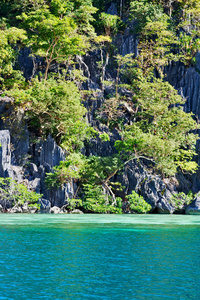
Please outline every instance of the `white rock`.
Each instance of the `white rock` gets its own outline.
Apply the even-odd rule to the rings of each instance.
[[[56,206],[55,206],[50,209],[50,213],[52,213],[56,214],[60,213],[60,208]]]

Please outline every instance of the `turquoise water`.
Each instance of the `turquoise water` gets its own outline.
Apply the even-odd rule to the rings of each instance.
[[[47,299],[103,300],[114,299],[126,300],[139,299],[146,299],[150,300],[159,299],[200,299],[200,216],[136,215],[16,215],[0,214],[0,300]]]

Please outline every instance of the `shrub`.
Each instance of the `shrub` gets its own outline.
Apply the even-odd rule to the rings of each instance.
[[[179,210],[184,208],[184,206],[189,205],[192,201],[194,197],[193,193],[190,191],[187,195],[183,192],[178,193],[173,195],[172,196],[170,200],[170,204],[176,209],[174,210]]]
[[[4,205],[5,207],[7,203],[8,202],[12,202],[13,206],[16,205],[22,205],[26,202],[30,207],[33,206],[38,208],[39,209],[40,207],[38,203],[38,201],[42,196],[41,194],[37,194],[37,193],[33,191],[29,191],[25,185],[17,183],[16,181],[11,179],[12,178],[0,178],[0,197],[2,201],[3,199]]]
[[[145,201],[143,197],[138,194],[134,191],[132,191],[132,194],[126,196],[127,200],[128,199],[130,210],[134,212],[141,213],[146,213],[150,211],[152,207]]]
[[[122,212],[121,208],[114,205],[111,205],[112,201],[108,195],[104,194],[101,186],[96,186],[92,184],[84,184],[84,194],[85,194],[83,202],[83,207],[86,211],[90,212],[99,213],[122,213]],[[121,203],[118,198],[116,204],[120,203],[119,204]]]

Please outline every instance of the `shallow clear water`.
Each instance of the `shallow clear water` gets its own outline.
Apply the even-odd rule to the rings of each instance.
[[[97,300],[118,299],[122,300],[131,299],[200,299],[200,216],[150,215],[16,215],[0,214],[0,300],[21,299],[54,299]]]

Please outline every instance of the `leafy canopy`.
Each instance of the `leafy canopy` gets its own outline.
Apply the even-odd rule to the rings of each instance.
[[[25,113],[28,119],[30,128],[36,131],[36,133],[45,138],[50,134],[55,138],[58,143],[62,145],[63,148],[70,152],[80,149],[83,145],[83,140],[89,136],[90,136],[90,130],[84,118],[86,111],[81,102],[80,92],[74,83],[61,80],[56,80],[51,77],[48,81],[38,81],[36,78],[28,87],[28,89],[16,89],[9,93],[15,98],[15,104],[20,107],[25,109]]]
[[[14,66],[17,56],[18,52],[16,49],[16,45],[17,45],[19,41],[23,42],[26,38],[26,34],[24,30],[13,27],[9,28],[6,28],[6,24],[2,21],[2,29],[0,29],[0,81],[2,84],[2,88],[5,86],[11,85],[12,86],[13,81],[17,81],[17,76],[20,73],[14,70]]]
[[[197,164],[192,159],[195,154],[195,146],[198,136],[190,132],[198,127],[192,116],[192,113],[185,113],[183,110],[183,106],[184,102],[181,96],[178,95],[176,90],[168,83],[160,79],[153,78],[151,81],[145,78],[140,81],[138,80],[133,83],[138,85],[134,88],[135,92],[133,98],[133,106],[136,113],[134,115],[134,123],[126,127],[122,141],[117,141],[116,146],[119,151],[124,151],[130,154],[130,159],[145,158],[152,160],[152,167],[162,172],[167,175],[174,175],[178,169],[185,171],[190,171],[194,172],[197,168]]]

